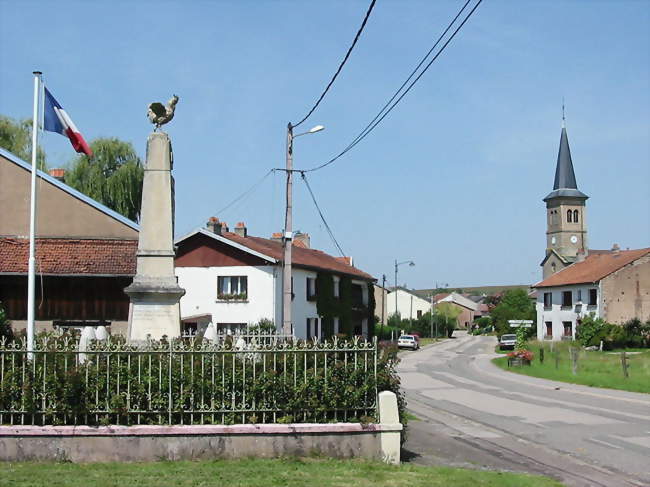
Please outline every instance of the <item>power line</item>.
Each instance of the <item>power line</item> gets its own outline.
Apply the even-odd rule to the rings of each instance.
[[[304,116],[304,118],[292,126],[297,127],[307,120],[319,105],[331,87],[347,61],[359,38],[375,5],[376,0],[372,0],[365,15],[363,22],[357,32],[353,41],[340,65],[322,93],[310,111]]]
[[[323,222],[328,233],[333,242],[342,256],[345,257],[345,254],[335,237],[320,208],[317,202],[314,194],[312,190],[306,177],[304,172],[301,172],[301,176],[306,185],[311,197],[320,217]]]
[[[256,182],[248,189],[238,196],[227,205],[221,209],[215,214],[219,215],[231,207],[238,202],[245,198],[255,190],[260,185],[261,185],[268,176],[275,171],[275,169],[271,169],[261,178]]]
[[[409,85],[404,92],[399,95],[404,87],[430,55],[455,23],[470,2],[472,0],[467,0],[466,2],[438,39],[402,85],[393,95],[377,114],[353,140],[349,145],[338,154],[326,162],[318,166],[305,170],[305,172],[312,172],[323,168],[333,163],[353,148],[367,136],[390,113],[419,80],[445,49],[468,20],[483,0],[479,0],[476,4],[454,31],[451,35],[420,73]]]

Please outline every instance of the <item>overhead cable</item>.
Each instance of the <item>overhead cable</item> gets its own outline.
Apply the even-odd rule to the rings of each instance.
[[[317,202],[314,194],[312,190],[306,177],[304,172],[301,172],[302,179],[303,179],[310,194],[313,202],[322,221],[330,237],[337,248],[341,255],[341,256],[345,257],[345,254],[342,249],[335,237],[320,208]]]
[[[333,158],[318,166],[303,171],[308,172],[312,172],[323,168],[333,163],[353,148],[371,132],[400,102],[403,98],[413,87],[436,60],[472,15],[483,0],[479,0],[438,51],[406,89],[402,92],[403,89],[453,26],[461,15],[471,0],[467,0],[463,6],[431,48],[405,81],[376,115],[356,137],[352,141],[352,142]]]
[[[355,36],[355,37],[346,54],[335,73],[314,105],[304,117],[297,123],[292,126],[297,127],[307,120],[319,105],[331,87],[350,56],[363,30],[374,7],[376,0],[372,0],[369,6],[362,23]]]
[[[257,187],[261,185],[268,176],[275,171],[275,169],[271,169],[261,178],[257,181],[248,189],[238,196],[224,207],[217,212],[216,215],[219,215],[237,203],[245,198],[257,189]]]

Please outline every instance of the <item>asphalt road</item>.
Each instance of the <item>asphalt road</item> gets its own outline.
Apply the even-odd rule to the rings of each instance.
[[[495,337],[477,337],[459,334],[457,338],[445,341],[414,352],[402,352],[399,370],[409,409],[419,420],[409,422],[407,442],[404,446],[403,460],[427,465],[445,465],[504,470],[541,474],[555,478],[570,486],[601,486],[605,487],[650,486],[650,395],[594,388],[527,377],[501,370],[489,362],[494,356]]]

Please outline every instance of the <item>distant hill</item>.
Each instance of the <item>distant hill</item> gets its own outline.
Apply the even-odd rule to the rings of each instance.
[[[414,293],[424,298],[431,296],[432,293],[452,292],[466,293],[472,295],[492,295],[515,289],[524,289],[527,293],[530,289],[530,285],[499,285],[495,286],[486,286],[470,287],[427,289],[413,290]]]

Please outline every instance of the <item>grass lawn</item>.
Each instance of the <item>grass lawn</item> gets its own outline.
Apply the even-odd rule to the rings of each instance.
[[[629,378],[624,378],[620,353],[581,350],[579,354],[577,375],[573,375],[569,349],[572,345],[577,348],[577,344],[568,342],[555,342],[551,351],[549,342],[531,342],[528,347],[535,355],[531,365],[519,367],[507,367],[507,357],[500,357],[493,360],[495,364],[506,370],[536,377],[597,387],[617,389],[635,392],[650,393],[650,350],[627,355]],[[544,364],[540,363],[540,348],[544,349]]]
[[[240,460],[192,462],[188,461],[123,464],[119,463],[99,464],[43,463],[10,463],[0,464],[0,486],[22,487],[62,486],[79,487],[206,487],[210,486],[285,487],[305,486],[334,487],[367,487],[388,486],[392,487],[479,486],[510,487],[560,487],[560,483],[547,478],[517,474],[410,465],[390,466],[382,463],[353,460],[329,460],[312,458],[273,460],[249,459]]]

